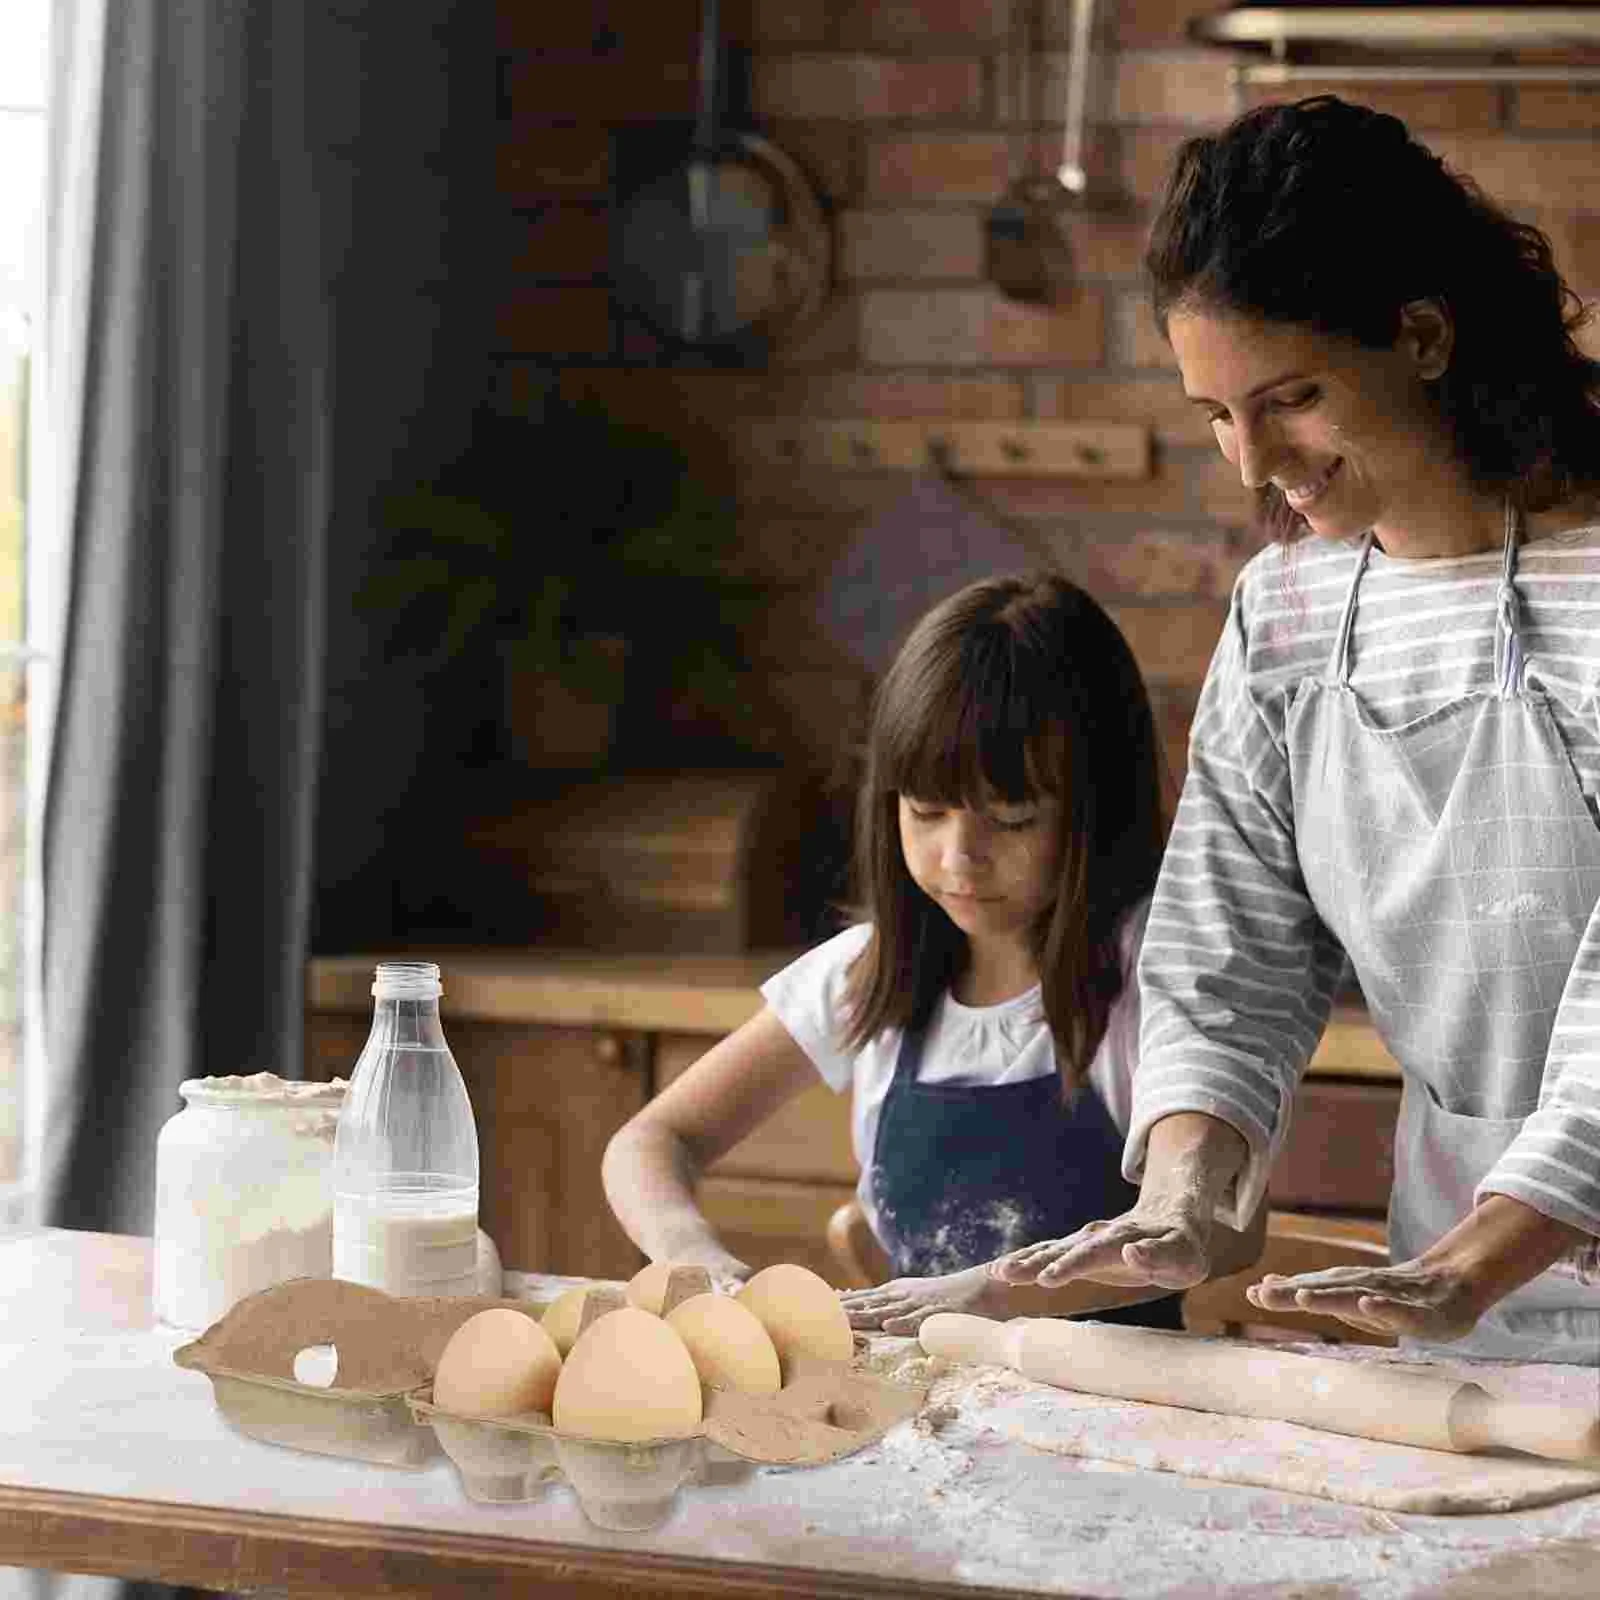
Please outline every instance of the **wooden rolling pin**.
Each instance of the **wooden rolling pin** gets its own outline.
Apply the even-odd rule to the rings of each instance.
[[[938,1313],[923,1321],[918,1336],[923,1351],[952,1361],[1007,1366],[1036,1381],[1081,1392],[1240,1416],[1293,1422],[1347,1435],[1462,1453],[1503,1447],[1554,1459],[1600,1463],[1600,1373],[1595,1408],[1521,1402],[1494,1396],[1475,1383],[1435,1374],[1209,1341],[1178,1333],[1024,1317],[1002,1322],[966,1314]]]

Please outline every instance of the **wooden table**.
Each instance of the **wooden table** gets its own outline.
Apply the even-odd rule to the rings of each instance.
[[[904,1425],[868,1451],[823,1469],[759,1470],[738,1484],[691,1485],[670,1523],[648,1534],[610,1534],[587,1523],[564,1485],[525,1507],[468,1502],[446,1460],[407,1472],[282,1450],[233,1433],[216,1415],[207,1379],[170,1362],[178,1336],[150,1327],[148,1240],[38,1230],[0,1236],[0,1564],[115,1574],[235,1591],[267,1586],[309,1596],[630,1596],[954,1597],[1299,1595],[1328,1600],[1480,1600],[1518,1591],[1548,1600],[1591,1600],[1600,1559],[1600,1496],[1514,1515],[1462,1518],[1394,1515],[1308,1498],[1046,1455],[979,1428],[946,1444]]]

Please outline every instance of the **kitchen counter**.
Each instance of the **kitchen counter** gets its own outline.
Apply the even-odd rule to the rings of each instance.
[[[563,1485],[528,1505],[490,1506],[467,1501],[445,1459],[409,1472],[283,1450],[233,1433],[216,1414],[208,1380],[171,1362],[179,1337],[148,1325],[148,1240],[38,1230],[0,1234],[0,1563],[121,1574],[224,1589],[278,1586],[304,1596],[597,1596],[928,1597],[945,1600],[1045,1597],[1237,1596],[1241,1600],[1495,1600],[1517,1591],[1549,1600],[1589,1600],[1600,1533],[1600,1495],[1511,1514],[1446,1517],[1394,1513],[1037,1451],[989,1424],[977,1401],[932,1430],[907,1421],[857,1455],[818,1469],[758,1469],[738,1482],[688,1486],[674,1518],[649,1534],[610,1534],[588,1524]],[[1573,1385],[1595,1379],[1570,1368]]]
[[[540,947],[523,950],[445,950],[411,953],[414,958],[438,960],[443,976],[442,1018],[479,1021],[708,1034],[730,1033],[760,1009],[759,984],[801,952],[778,949],[734,956],[610,954]],[[1311,1075],[1398,1081],[1398,1068],[1377,1038],[1362,1005],[1338,1005],[1308,1071]],[[307,1010],[316,1013],[370,1015],[372,970],[383,955],[313,957],[308,968]]]

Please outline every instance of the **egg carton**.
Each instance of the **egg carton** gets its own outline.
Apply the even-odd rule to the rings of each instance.
[[[588,1519],[602,1527],[632,1532],[657,1526],[670,1516],[685,1483],[733,1481],[754,1473],[755,1464],[735,1458],[700,1432],[689,1437],[629,1442],[595,1440],[557,1431],[546,1417],[535,1415],[499,1418],[466,1417],[436,1408],[426,1396],[414,1396],[409,1402],[413,1414],[430,1426],[454,1466],[467,1497],[487,1503],[516,1503],[538,1499],[550,1485],[564,1481],[574,1491]]]
[[[338,1279],[292,1279],[242,1300],[198,1339],[173,1352],[177,1365],[207,1374],[220,1413],[232,1427],[263,1442],[392,1467],[422,1468],[444,1450],[470,1499],[500,1503],[537,1500],[552,1482],[566,1481],[592,1522],[630,1531],[655,1526],[669,1516],[685,1484],[736,1481],[760,1465],[813,1466],[854,1453],[921,1408],[927,1389],[867,1374],[848,1362],[795,1361],[777,1394],[764,1397],[708,1388],[699,1431],[687,1437],[621,1442],[591,1439],[557,1430],[546,1416],[468,1417],[433,1405],[431,1379],[444,1345],[468,1316],[501,1305],[538,1317],[540,1303],[483,1296],[402,1299]],[[333,1383],[311,1383],[296,1376],[296,1358],[330,1346],[338,1352]]]

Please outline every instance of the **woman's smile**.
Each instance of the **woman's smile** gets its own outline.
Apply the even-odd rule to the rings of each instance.
[[[1294,484],[1285,483],[1280,479],[1274,479],[1294,510],[1302,513],[1322,498],[1333,484],[1343,465],[1342,456],[1315,476]]]

